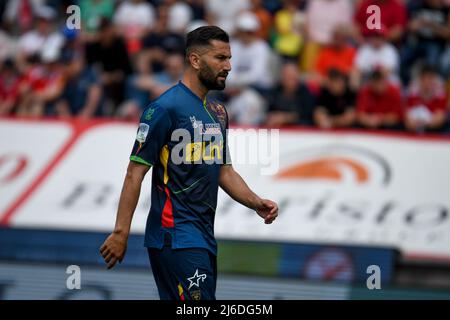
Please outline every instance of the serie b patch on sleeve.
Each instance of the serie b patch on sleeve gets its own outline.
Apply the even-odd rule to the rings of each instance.
[[[140,123],[136,138],[136,139],[139,143],[143,143],[145,142],[149,132],[149,125],[144,123]]]

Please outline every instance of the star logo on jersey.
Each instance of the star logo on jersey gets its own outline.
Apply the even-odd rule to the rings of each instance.
[[[206,274],[198,274],[198,269],[196,269],[196,271],[194,275],[191,277],[186,279],[190,282],[188,290],[189,290],[193,287],[191,286],[195,286],[199,288],[199,283],[200,279],[203,283],[207,277]]]

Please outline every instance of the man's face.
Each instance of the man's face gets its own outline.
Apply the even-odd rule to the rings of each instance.
[[[340,95],[344,93],[346,88],[346,83],[344,79],[339,77],[337,77],[330,80],[328,84],[328,88],[332,93],[336,95]]]
[[[433,92],[433,88],[435,87],[435,75],[432,73],[424,73],[420,78],[420,86],[423,93],[426,93]]]
[[[385,93],[387,86],[387,81],[383,78],[381,79],[372,80],[371,83],[372,90],[377,94],[380,95]]]
[[[211,41],[211,46],[205,49],[200,56],[200,67],[198,71],[198,78],[208,90],[223,90],[225,87],[226,78],[231,70],[230,58],[231,60],[231,52],[229,43],[216,40]]]

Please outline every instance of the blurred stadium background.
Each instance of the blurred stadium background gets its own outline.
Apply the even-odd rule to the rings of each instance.
[[[254,164],[236,161],[239,153],[231,152],[235,166],[256,192],[279,202],[281,215],[274,225],[266,226],[251,212],[220,193],[215,232],[219,241],[219,277],[217,295],[218,299],[450,299],[450,126],[448,93],[450,89],[450,1],[440,0],[193,0],[187,1],[165,0],[0,0],[0,299],[158,299],[143,241],[144,224],[149,207],[150,175],[146,178],[135,217],[126,260],[113,271],[107,271],[97,250],[113,227],[119,194],[140,114],[149,101],[178,81],[183,71],[183,35],[201,25],[217,24],[232,34],[232,69],[225,92],[211,92],[211,96],[226,103],[233,124],[231,151],[252,144],[252,133],[238,128],[281,128],[278,146],[259,145],[261,150],[280,155],[277,174],[263,176],[260,169],[273,163]],[[67,266],[80,265],[82,290],[67,290]],[[381,267],[381,290],[369,290],[366,285],[372,264]],[[379,28],[370,28],[368,6],[375,4],[382,10]],[[70,29],[66,22],[77,22],[65,9],[78,4],[81,14],[81,29]]]

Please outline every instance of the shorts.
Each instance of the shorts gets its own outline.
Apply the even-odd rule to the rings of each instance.
[[[161,300],[216,300],[215,296],[217,277],[217,257],[206,249],[202,248],[171,249],[170,240],[162,249],[148,248],[148,252],[153,274]]]

